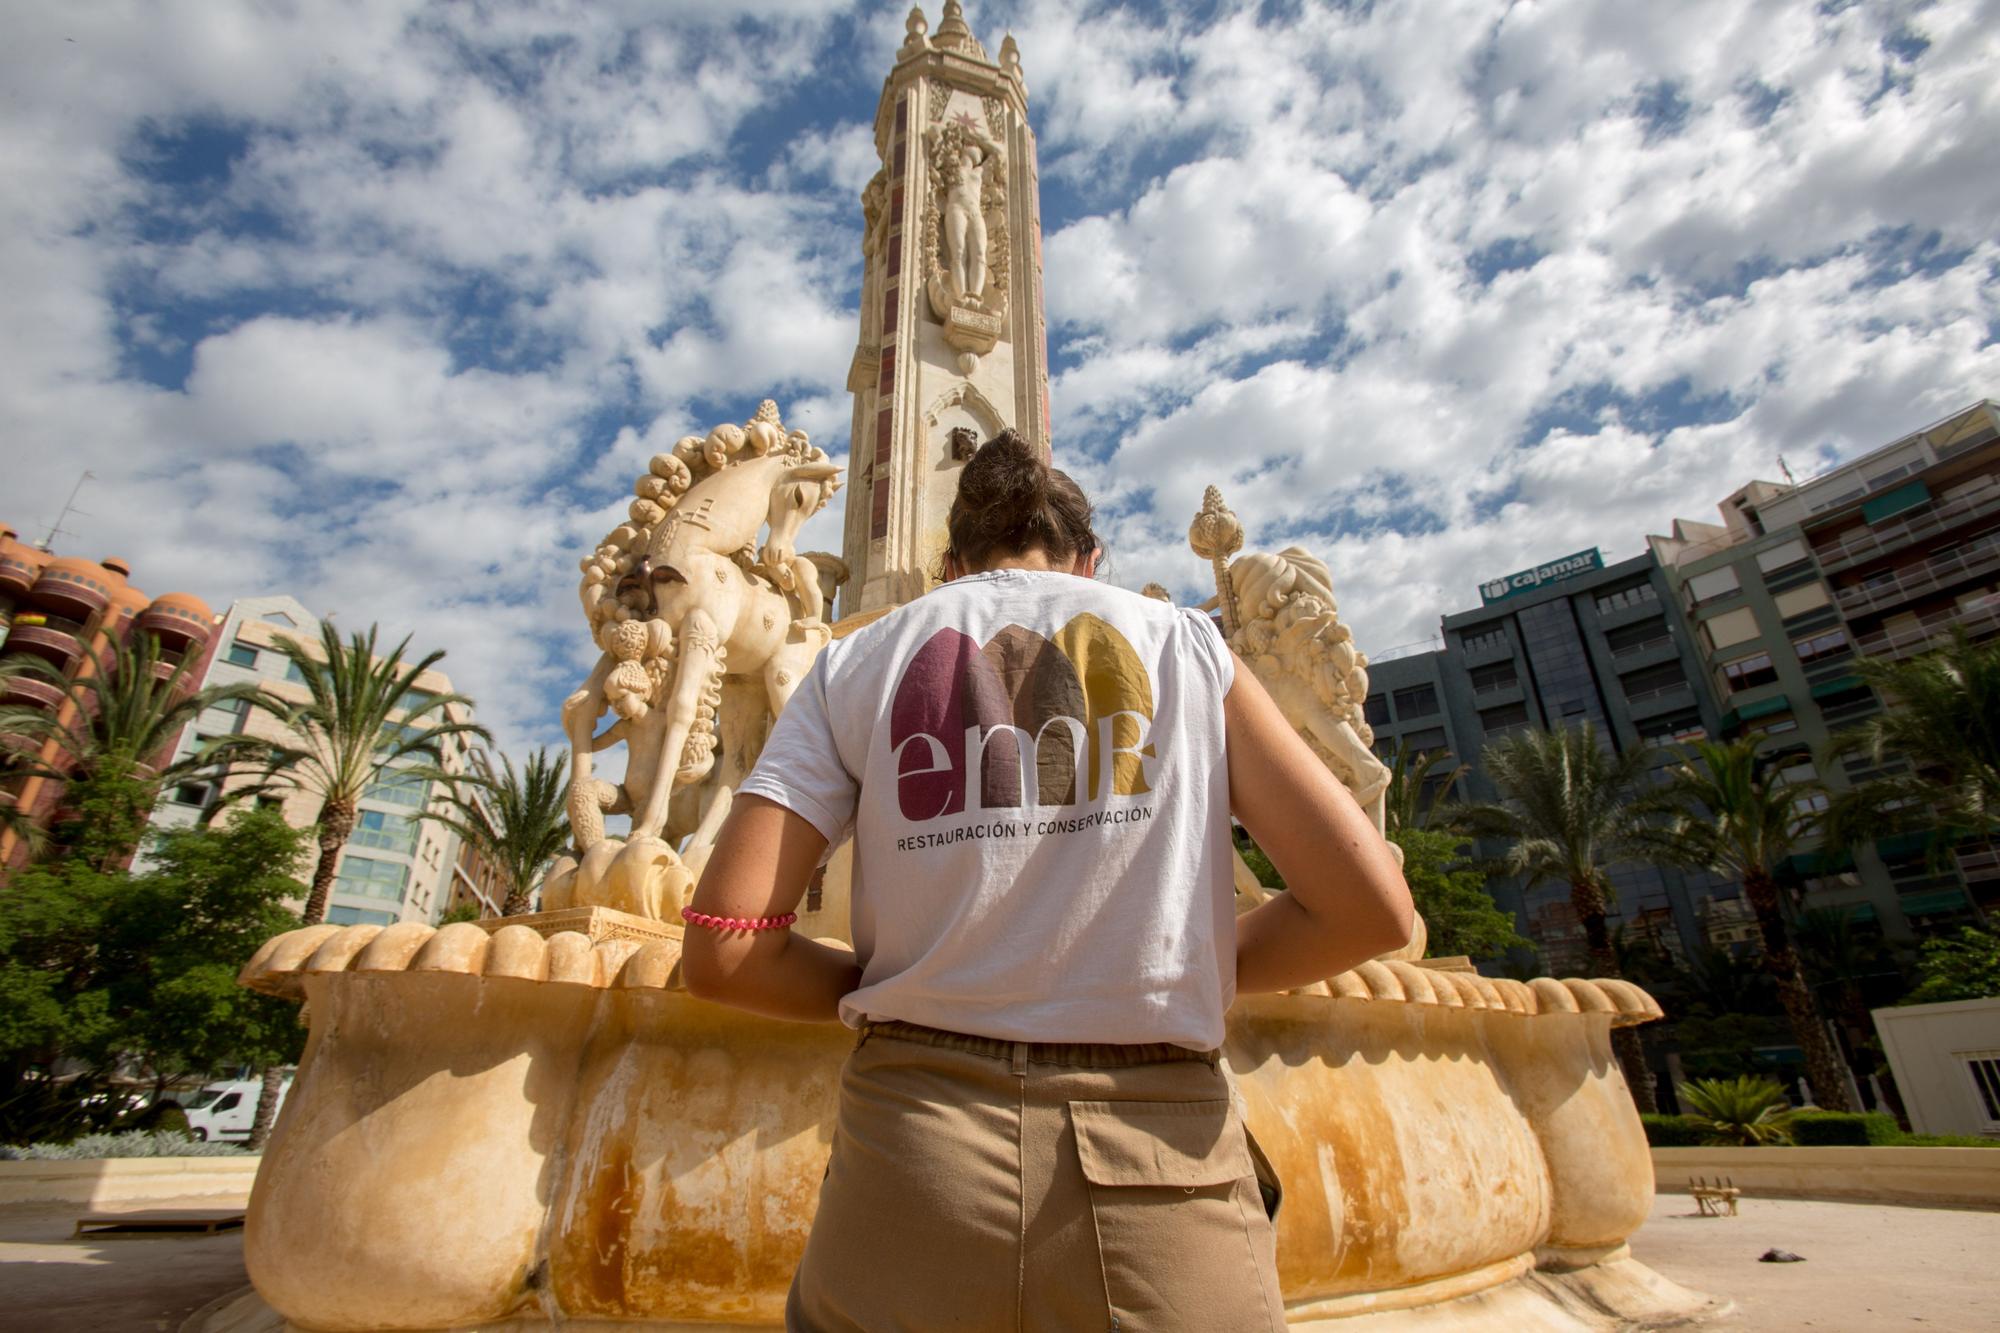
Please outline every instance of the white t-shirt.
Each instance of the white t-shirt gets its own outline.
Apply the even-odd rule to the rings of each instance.
[[[1234,987],[1234,925],[1223,699],[1233,680],[1233,659],[1207,616],[1066,573],[1001,569],[951,582],[826,648],[781,715],[743,792],[771,799],[809,821],[834,845],[853,833],[852,938],[863,969],[862,985],[840,1005],[845,1022],[892,1019],[1010,1040],[1174,1043],[1203,1050],[1220,1046]]]

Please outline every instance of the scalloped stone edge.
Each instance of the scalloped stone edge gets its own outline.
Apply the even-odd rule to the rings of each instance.
[[[296,998],[301,977],[309,974],[410,972],[479,975],[602,988],[684,991],[676,941],[591,940],[579,932],[559,932],[545,937],[524,925],[505,925],[491,932],[465,921],[438,928],[408,921],[391,926],[318,924],[268,939],[239,973],[239,984],[260,992]],[[1538,978],[1527,982],[1425,968],[1403,961],[1370,961],[1311,988],[1311,997],[1398,1002],[1519,1014],[1606,1013],[1614,1026],[1635,1025],[1664,1017],[1659,1004],[1642,988],[1620,979]]]

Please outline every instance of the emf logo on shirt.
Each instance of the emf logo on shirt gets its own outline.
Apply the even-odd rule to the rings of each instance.
[[[973,809],[1086,803],[1153,790],[1147,764],[1158,757],[1149,739],[1155,703],[1150,675],[1127,639],[1106,621],[1087,613],[1076,616],[1050,639],[1019,625],[1008,625],[983,646],[958,630],[940,629],[917,650],[898,680],[889,715],[900,812],[916,823]]]

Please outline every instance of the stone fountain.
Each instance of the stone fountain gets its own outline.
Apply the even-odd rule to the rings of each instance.
[[[765,1021],[690,998],[678,982],[679,908],[732,793],[810,656],[852,622],[826,623],[821,578],[840,562],[790,552],[793,517],[821,503],[838,479],[768,404],[748,426],[719,428],[653,460],[626,522],[585,561],[582,602],[604,657],[564,710],[576,760],[571,797],[582,851],[550,875],[551,908],[533,917],[446,926],[314,926],[272,939],[243,972],[245,985],[307,1002],[311,1037],[250,1202],[245,1256],[255,1286],[217,1327],[373,1331],[542,1328],[577,1320],[648,1329],[778,1326],[827,1155],[846,1029]],[[1226,1052],[1247,1120],[1284,1180],[1278,1261],[1290,1321],[1301,1327],[1455,1327],[1464,1323],[1549,1330],[1683,1321],[1712,1304],[1637,1265],[1624,1248],[1654,1197],[1648,1146],[1610,1047],[1611,1030],[1660,1015],[1649,996],[1622,980],[1486,979],[1456,961],[1390,956],[1294,994],[1242,997],[1231,1012]],[[1326,567],[1304,550],[1238,556],[1243,530],[1212,489],[1190,537],[1217,572],[1216,606],[1233,645],[1325,761],[1379,821],[1384,778],[1361,710],[1367,665],[1338,616]],[[844,939],[848,864],[837,856],[799,928]],[[589,757],[620,741],[631,751],[622,785],[595,778]],[[633,816],[623,840],[604,834],[602,814]],[[1264,892],[1239,869],[1244,907]]]
[[[570,811],[578,848],[551,872],[537,916],[476,924],[311,927],[272,939],[243,971],[245,985],[306,1002],[311,1037],[251,1199],[244,1250],[255,1289],[204,1321],[209,1332],[541,1329],[569,1323],[653,1329],[777,1328],[827,1158],[846,1029],[765,1021],[692,999],[678,983],[679,915],[737,787],[801,676],[823,646],[925,590],[967,445],[1010,426],[1046,452],[1050,444],[1035,147],[1019,50],[1010,37],[991,61],[952,0],[935,29],[913,9],[874,123],[882,168],[864,192],[862,311],[852,368],[854,480],[840,558],[795,552],[798,528],[840,485],[839,470],[767,402],[748,422],[689,437],[650,462],[622,523],[584,559],[579,596],[600,661],[561,711],[572,754]],[[1686,1322],[1714,1307],[1635,1264],[1624,1247],[1654,1198],[1649,1149],[1610,1046],[1612,1030],[1660,1016],[1650,996],[1621,980],[1486,979],[1458,960],[1422,960],[1422,942],[1297,993],[1241,998],[1230,1013],[1226,1054],[1246,1118],[1284,1180],[1277,1258],[1289,1319],[1296,1327],[1577,1329]],[[1338,616],[1329,569],[1305,550],[1242,554],[1243,528],[1212,490],[1189,536],[1215,570],[1221,628],[1319,756],[1379,822],[1386,778],[1362,712],[1367,665]],[[841,852],[809,894],[798,929],[845,940],[851,864]],[[623,781],[598,776],[596,756],[623,745]],[[1239,859],[1237,889],[1246,909],[1264,893]]]

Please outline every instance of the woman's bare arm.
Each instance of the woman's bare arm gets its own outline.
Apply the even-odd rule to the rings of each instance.
[[[681,969],[691,995],[776,1018],[804,1021],[835,1021],[839,999],[859,986],[861,973],[853,953],[808,939],[789,930],[717,931],[689,924],[685,934]],[[782,915],[798,907],[827,842],[809,821],[770,800],[738,794],[706,866],[691,905],[697,911],[724,917],[751,918]]]
[[[1237,919],[1237,989],[1241,992],[1276,992],[1330,977],[1409,942],[1415,912],[1396,857],[1360,807],[1287,722],[1263,686],[1240,659],[1225,705],[1231,809],[1283,877],[1288,889]]]

